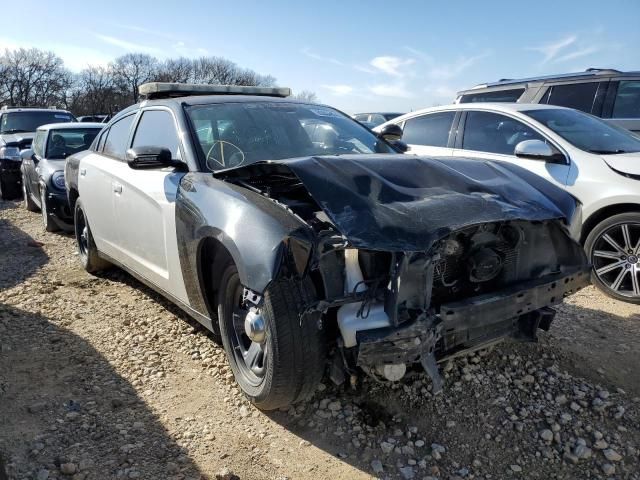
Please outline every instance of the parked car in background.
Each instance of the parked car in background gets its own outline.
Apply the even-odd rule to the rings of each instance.
[[[401,113],[380,112],[378,113],[360,113],[353,115],[353,118],[369,128],[373,128],[379,125],[395,118],[403,114]]]
[[[53,232],[61,228],[70,229],[73,223],[73,217],[69,207],[65,189],[64,174],[65,161],[68,156],[88,149],[91,144],[104,125],[100,123],[86,123],[71,122],[50,124],[39,127],[36,132],[32,144],[32,148],[25,150],[21,153],[22,161],[21,169],[23,200],[25,208],[31,211],[41,211],[45,231]]]
[[[42,125],[49,123],[71,122],[75,120],[72,114],[65,110],[22,107],[5,107],[0,108],[0,199],[11,199],[19,197],[21,192],[21,175],[20,171],[21,161],[21,151],[30,148],[33,137],[37,128]]]
[[[583,72],[519,79],[503,79],[496,82],[479,85],[468,90],[459,92],[455,103],[501,102],[513,102],[557,105],[580,110],[602,118],[609,122],[627,129],[635,133],[640,133],[640,71],[623,72],[613,69],[591,68]]]
[[[542,179],[526,182],[514,168],[512,172],[494,163],[463,160],[453,162],[399,155],[392,145],[346,115],[330,107],[289,99],[289,89],[153,83],[139,87],[146,100],[119,113],[104,129],[88,151],[68,157],[64,179],[74,216],[79,258],[90,273],[115,263],[167,297],[221,338],[235,379],[248,398],[262,409],[274,409],[307,398],[323,375],[331,351],[332,377],[336,382],[357,379],[358,372],[399,381],[410,364],[421,363],[438,392],[443,384],[436,361],[507,338],[535,341],[538,328],[548,329],[555,313],[550,307],[589,282],[589,267],[583,249],[569,234],[580,212],[575,199]]]
[[[609,296],[640,305],[640,139],[626,130],[579,111],[556,106],[515,103],[464,103],[412,112],[375,129],[382,132],[392,124],[403,127],[403,141],[409,145],[408,154],[473,157],[482,160],[498,160],[529,170],[571,193],[583,204],[583,221],[580,238],[593,265],[593,282]]]
[[[95,115],[90,115],[76,117],[78,122],[101,123],[107,123],[110,119],[113,116],[106,114],[97,114]]]

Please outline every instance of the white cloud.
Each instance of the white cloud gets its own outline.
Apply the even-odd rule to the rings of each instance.
[[[447,85],[431,85],[424,88],[424,92],[431,95],[430,96],[444,99],[448,99],[450,102],[453,101],[457,93],[457,90]]]
[[[435,79],[445,80],[454,78],[462,74],[462,72],[471,67],[481,60],[487,57],[491,54],[488,50],[477,55],[469,57],[463,56],[459,57],[455,62],[447,64],[448,63],[442,63],[435,66],[429,71],[428,76]]]
[[[561,56],[553,60],[556,62],[563,62],[590,55],[599,51],[600,51],[600,48],[595,46],[589,46],[591,47],[586,47]]]
[[[397,77],[401,77],[406,74],[400,70],[403,68],[413,64],[415,60],[411,58],[404,59],[399,57],[387,56],[379,56],[374,58],[370,61],[370,65],[375,68],[389,75]]]
[[[419,50],[409,46],[404,46],[403,48],[414,56],[420,58],[420,59],[429,63],[433,62],[433,57]]]
[[[110,36],[99,34],[94,34],[97,38],[107,43],[118,47],[124,50],[132,52],[137,52],[153,54],[161,54],[162,51],[158,48],[131,42],[125,40]]]
[[[554,59],[559,55],[561,51],[574,44],[577,39],[577,35],[570,35],[565,37],[554,42],[548,43],[544,45],[533,47],[526,48],[529,50],[540,52],[544,55],[542,62],[544,64]]]
[[[373,94],[386,97],[405,98],[412,98],[413,94],[409,91],[407,89],[404,83],[398,82],[400,83],[386,84],[380,84],[374,85],[369,87],[369,91]]]
[[[301,53],[308,57],[321,62],[330,63],[341,66],[345,65],[344,63],[334,58],[330,57],[326,57],[313,52],[308,48],[302,48]]]
[[[327,90],[332,94],[341,96],[342,95],[349,95],[354,91],[354,87],[349,85],[339,84],[337,85],[321,85],[321,87]]]

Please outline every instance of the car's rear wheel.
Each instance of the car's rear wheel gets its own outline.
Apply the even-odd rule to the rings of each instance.
[[[55,232],[59,230],[58,226],[52,218],[49,211],[47,200],[47,192],[46,187],[42,186],[41,185],[40,190],[41,212],[44,229],[48,232]]]
[[[223,344],[236,381],[249,399],[260,409],[269,410],[289,405],[309,397],[324,374],[326,347],[323,331],[318,322],[318,316],[308,315],[301,320],[299,310],[305,299],[310,298],[312,288],[309,281],[295,284],[291,281],[283,280],[274,281],[265,293],[262,308],[257,313],[245,307],[242,300],[243,288],[235,265],[229,264],[224,271],[218,294],[218,315]]]
[[[75,204],[74,213],[74,227],[79,257],[85,270],[90,273],[94,273],[101,270],[108,268],[111,264],[105,260],[99,257],[98,250],[93,240],[88,221],[85,214],[81,200],[77,199]]]
[[[612,216],[603,221],[594,228],[587,237],[585,244],[585,249],[590,260],[593,265],[592,276],[593,283],[606,294],[619,300],[636,304],[640,304],[640,213],[630,212]]]
[[[23,200],[23,204],[26,210],[33,212],[37,212],[38,208],[36,204],[33,200],[30,192],[28,188],[26,180],[24,174],[22,174],[22,186]]]

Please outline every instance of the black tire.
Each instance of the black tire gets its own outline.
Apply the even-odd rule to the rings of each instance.
[[[75,204],[74,213],[74,227],[78,252],[82,264],[85,270],[90,273],[94,273],[108,268],[112,265],[107,261],[99,257],[98,250],[93,240],[87,219],[84,212],[81,200],[77,199]]]
[[[585,250],[590,261],[593,265],[591,277],[594,285],[607,295],[618,300],[634,304],[640,304],[640,212],[630,212],[611,216],[595,226],[588,236],[585,242]]]
[[[12,200],[18,197],[20,193],[20,190],[17,184],[9,183],[5,179],[0,173],[0,198],[3,200]]]
[[[22,182],[23,204],[25,209],[31,212],[36,212],[39,210],[37,204],[33,200],[26,180],[23,172],[22,177]]]
[[[322,378],[324,372],[326,355],[326,343],[323,329],[319,327],[318,316],[307,316],[300,322],[299,309],[312,296],[313,289],[310,281],[302,282],[283,280],[274,281],[265,293],[262,311],[265,328],[265,338],[263,345],[262,365],[256,364],[255,372],[248,367],[242,349],[255,345],[244,333],[238,334],[238,326],[234,327],[234,310],[241,312],[242,287],[235,265],[229,264],[224,270],[218,294],[218,315],[223,344],[236,381],[249,400],[262,410],[270,410],[286,406],[308,398]]]
[[[55,232],[59,230],[58,224],[54,221],[49,213],[48,203],[47,202],[47,192],[46,187],[41,185],[40,190],[41,212],[44,229],[48,232]]]

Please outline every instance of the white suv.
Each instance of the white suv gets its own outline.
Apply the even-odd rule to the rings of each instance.
[[[409,146],[408,154],[447,156],[460,156],[503,161],[526,169],[563,188],[580,200],[583,205],[583,221],[581,240],[593,265],[592,279],[595,285],[612,297],[640,305],[640,138],[621,128],[608,124],[593,116],[568,108],[535,104],[475,103],[429,108],[404,115],[375,128],[378,133],[392,125],[400,125],[403,130],[402,140]]]

